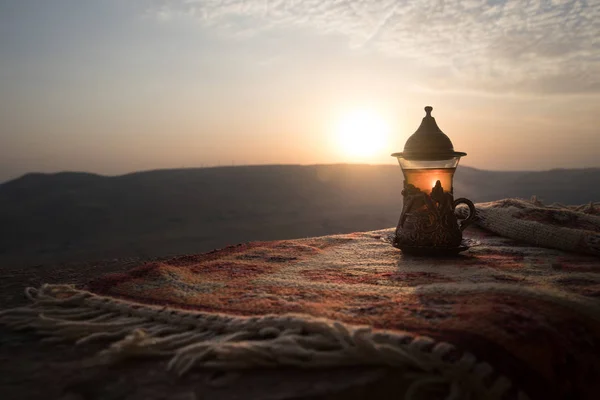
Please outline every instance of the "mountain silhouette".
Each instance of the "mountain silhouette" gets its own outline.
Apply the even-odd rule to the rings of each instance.
[[[85,173],[66,172],[53,174],[32,173],[0,185],[0,265],[30,265],[130,257],[151,258],[186,253],[197,253],[245,241],[284,239],[379,229],[395,226],[401,210],[402,172],[398,166],[339,164],[305,166],[285,165],[247,166],[147,171],[111,177]],[[455,195],[478,202],[510,197],[530,198],[533,194],[547,203],[578,204],[600,199],[600,169],[566,169],[538,172],[504,172],[480,170],[463,166],[458,169],[455,178]]]

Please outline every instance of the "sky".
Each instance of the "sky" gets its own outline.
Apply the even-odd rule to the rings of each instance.
[[[542,170],[556,168],[600,167],[600,0],[412,0],[382,1],[360,0],[0,0],[0,182],[31,172],[85,171],[110,175],[150,169],[253,164],[396,163],[389,153],[401,150],[424,116],[423,106],[430,105],[441,129],[452,139],[456,150],[469,153],[461,164],[488,170]]]

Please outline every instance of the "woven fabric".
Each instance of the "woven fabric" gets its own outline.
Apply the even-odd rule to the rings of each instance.
[[[600,203],[591,202],[585,205],[575,206],[568,206],[560,204],[545,205],[534,197],[530,201],[519,199],[505,199],[492,202],[476,204],[476,223],[481,226],[499,235],[538,246],[553,248],[569,251],[600,256]],[[465,218],[468,212],[466,208],[457,208],[457,214]]]
[[[597,258],[532,247],[476,229],[468,229],[466,236],[473,247],[461,257],[432,259],[404,256],[387,242],[391,231],[371,232],[297,240],[245,244],[202,255],[178,257],[166,262],[149,263],[124,274],[108,276],[91,283],[88,287],[92,292],[144,303],[244,316],[271,314],[300,313],[389,330],[406,331],[451,343],[489,362],[523,387],[551,398],[556,395],[600,393],[600,300],[600,265]]]
[[[290,365],[308,367],[356,364],[398,366],[410,370],[411,386],[401,398],[412,399],[436,398],[430,392],[445,387],[440,398],[567,398],[598,399],[600,391],[600,263],[598,257],[573,253],[582,243],[565,237],[569,252],[535,246],[529,243],[555,244],[555,238],[515,240],[473,226],[464,232],[471,249],[454,258],[432,258],[409,256],[390,245],[392,230],[293,240],[247,243],[199,255],[180,256],[166,261],[145,263],[125,273],[107,275],[80,288],[52,286],[26,291],[34,305],[0,312],[0,323],[19,329],[32,328],[55,339],[73,339],[80,343],[105,339],[113,341],[105,354],[118,359],[130,354],[172,356],[169,366],[182,373],[194,366],[227,368]],[[559,229],[548,220],[565,211],[558,206],[545,213],[515,213],[543,207],[532,203],[506,199],[505,206],[478,205],[479,223],[489,229],[497,208],[503,219],[509,209],[512,221],[519,220]],[[565,229],[593,232],[595,228],[582,228],[583,213],[575,210],[579,218]]]

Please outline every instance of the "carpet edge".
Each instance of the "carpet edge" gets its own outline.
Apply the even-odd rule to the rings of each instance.
[[[37,289],[28,287],[24,292],[31,302],[26,306],[0,311],[0,323],[16,330],[33,329],[36,333],[47,337],[45,341],[74,341],[78,346],[94,340],[110,340],[110,345],[93,359],[93,365],[114,363],[125,358],[140,356],[157,356],[169,358],[167,368],[182,376],[194,366],[225,369],[288,366],[307,368],[359,365],[377,365],[404,369],[403,376],[411,381],[403,397],[412,400],[426,398],[431,391],[442,392],[449,398],[501,399],[507,396],[523,399],[529,398],[511,384],[508,378],[498,375],[490,364],[478,361],[471,353],[458,351],[452,344],[405,332],[374,331],[369,327],[362,327],[301,314],[269,315],[257,317],[243,317],[151,306],[102,296],[67,285],[52,285],[46,284]]]

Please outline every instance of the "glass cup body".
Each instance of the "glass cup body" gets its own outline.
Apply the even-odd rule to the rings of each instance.
[[[399,163],[404,175],[406,184],[411,184],[425,193],[429,194],[439,179],[444,192],[453,193],[453,177],[461,157],[454,157],[442,160],[411,160],[401,157],[397,157]]]

